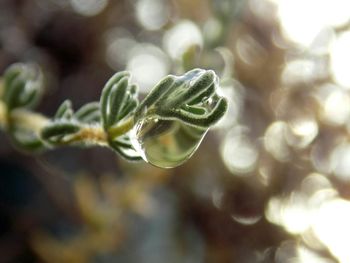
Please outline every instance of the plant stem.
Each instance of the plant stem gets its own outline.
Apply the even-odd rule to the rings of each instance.
[[[101,126],[85,126],[87,127],[82,127],[77,133],[73,135],[68,139],[60,143],[60,145],[68,145],[76,143],[83,143],[93,145],[107,146],[108,144],[108,140],[107,135],[104,131]]]
[[[113,139],[122,135],[126,133],[131,130],[134,125],[134,120],[133,116],[131,116],[121,123],[119,124],[117,124],[109,128],[108,132],[108,136],[113,140]]]
[[[126,133],[133,127],[134,123],[133,117],[129,117],[129,118],[120,123],[113,126],[106,133],[100,125],[88,125],[84,126],[75,134],[60,143],[62,145],[67,145],[77,143],[84,143],[88,144],[105,146],[108,145],[108,140],[112,140]],[[14,125],[23,128],[23,129],[33,131],[39,138],[41,135],[41,133],[44,127],[49,124],[51,120],[45,116],[41,114],[37,113],[24,109],[17,109],[13,110],[9,113],[7,112],[7,108],[5,103],[0,99],[0,127],[5,130],[10,126],[8,125]],[[3,82],[0,77],[0,98],[1,98],[3,91]]]
[[[49,119],[43,115],[38,113],[36,113],[22,109],[16,109],[11,112],[8,117],[8,122],[11,122],[11,124],[15,124],[26,129],[31,130],[37,135],[39,136],[42,129],[49,123]]]
[[[89,144],[103,145],[107,145],[108,139],[114,140],[113,139],[122,135],[129,131],[134,125],[133,117],[130,117],[121,123],[110,128],[108,134],[103,130],[101,126],[88,126],[82,127],[80,131],[75,134],[67,140],[61,143],[63,145],[67,145],[81,142]],[[41,114],[22,109],[17,109],[12,111],[8,117],[7,112],[6,105],[0,99],[0,126],[5,130],[8,125],[8,121],[27,130],[32,130],[39,138],[43,128],[51,121],[47,117]]]
[[[32,112],[27,110],[21,109],[17,109],[13,110],[10,114],[7,113],[7,109],[5,103],[0,100],[0,126],[4,129],[8,128],[9,122],[15,124],[28,130],[31,130],[37,134],[39,134],[42,128],[47,124],[48,124],[49,120],[48,118],[40,114]]]

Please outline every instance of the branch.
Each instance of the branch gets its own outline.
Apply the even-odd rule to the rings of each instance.
[[[217,95],[218,79],[215,73],[210,70],[194,69],[182,76],[168,76],[159,82],[145,99],[139,104],[137,97],[137,86],[130,83],[130,74],[124,71],[116,73],[106,84],[101,93],[100,101],[88,103],[75,112],[71,102],[67,100],[62,103],[52,119],[34,111],[35,107],[43,93],[43,76],[38,66],[31,64],[14,64],[7,69],[0,81],[0,126],[10,137],[17,146],[27,150],[42,150],[71,145],[88,146],[96,145],[110,148],[124,158],[131,161],[143,159],[155,165],[166,168],[178,165],[191,156],[201,141],[207,130],[221,118],[226,111],[227,103],[225,99]],[[158,160],[180,160],[170,165]],[[170,140],[181,140],[181,148],[175,147],[176,141],[170,142]],[[179,131],[185,132],[179,135],[172,134]],[[186,141],[189,146],[183,145]],[[197,134],[189,137],[189,134]],[[183,152],[177,152],[179,148]],[[152,144],[148,143],[151,138]]]

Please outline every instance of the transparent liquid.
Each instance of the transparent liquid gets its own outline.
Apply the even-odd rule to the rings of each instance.
[[[141,120],[134,126],[133,135],[131,136],[133,145],[145,161],[162,168],[172,168],[181,164],[191,157],[200,144],[208,129],[193,127],[179,121],[173,120],[161,120],[154,118],[146,118]]]

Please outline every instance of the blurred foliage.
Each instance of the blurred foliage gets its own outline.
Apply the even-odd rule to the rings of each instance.
[[[52,117],[61,102],[68,98],[79,108],[87,102],[99,100],[100,88],[115,71],[130,70],[134,81],[140,84],[140,90],[144,95],[160,79],[169,74],[181,74],[195,67],[214,70],[221,78],[221,92],[229,101],[228,113],[202,143],[199,150],[187,163],[172,170],[161,170],[146,164],[129,164],[109,153],[96,148],[86,150],[62,148],[53,152],[29,156],[13,151],[5,137],[0,133],[0,242],[1,262],[204,262],[212,263],[297,262],[349,262],[350,178],[350,146],[349,139],[350,99],[348,70],[350,61],[349,1],[283,0],[193,0],[140,0],[128,1],[32,0],[24,1],[2,0],[0,4],[0,72],[16,61],[33,61],[42,66],[49,90],[38,110]]]

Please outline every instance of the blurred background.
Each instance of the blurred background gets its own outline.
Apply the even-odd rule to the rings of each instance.
[[[88,102],[98,100],[103,85],[114,72],[126,69],[130,71],[143,96],[166,74],[181,74],[195,67],[213,69],[221,78],[221,91],[230,101],[228,113],[207,135],[198,150],[188,162],[176,169],[162,170],[145,163],[127,163],[106,148],[62,148],[32,156],[16,150],[4,133],[0,133],[0,262],[105,263],[109,262],[136,263],[199,263],[254,262],[271,263],[346,263],[350,262],[350,87],[350,1],[343,0],[130,0],[0,0],[0,73],[13,62],[34,61],[42,67],[46,77],[46,94],[38,110],[51,117],[64,99],[72,99],[75,109]]]

